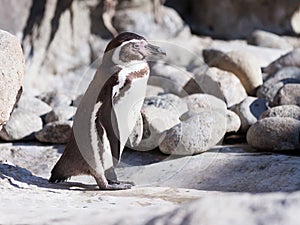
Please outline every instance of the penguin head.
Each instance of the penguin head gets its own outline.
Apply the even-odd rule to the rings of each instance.
[[[116,37],[110,41],[110,42],[107,46],[105,51],[105,55],[111,58],[111,61],[115,64],[120,65],[124,65],[129,64],[133,62],[145,61],[154,57],[152,56],[159,57],[167,54],[157,46],[151,44],[143,37],[134,33],[129,32],[125,32],[120,34]]]

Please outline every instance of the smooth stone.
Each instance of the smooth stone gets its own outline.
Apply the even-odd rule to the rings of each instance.
[[[280,57],[271,63],[266,67],[263,70],[263,72],[268,74],[272,74],[284,67],[300,67],[300,48],[297,48]]]
[[[224,136],[226,132],[226,115],[215,111],[209,112],[204,112],[197,114],[185,121],[184,121],[165,132],[165,137],[161,143],[159,144],[159,148],[162,153],[172,155],[191,155],[201,153],[206,151],[214,146],[220,142]]]
[[[288,117],[293,118],[299,120],[300,120],[300,107],[295,105],[284,105],[280,106],[277,106],[269,109],[264,112],[260,115],[259,119],[263,119],[269,117]]]
[[[0,88],[0,129],[9,119],[11,113],[22,92],[22,86],[23,78],[25,71],[25,61],[22,50],[21,46],[18,39],[14,36],[6,31],[0,30],[0,73],[1,77]]]
[[[257,93],[257,97],[261,98],[266,99],[270,106],[273,106],[274,98],[278,92],[282,87],[288,83],[300,83],[300,68],[292,67],[286,67],[279,70],[275,73],[267,77],[267,79],[263,84],[262,86],[258,88]]]
[[[4,125],[2,130],[0,132],[0,137],[4,140],[9,141],[13,141],[25,139],[31,139],[31,136],[36,132],[42,129],[43,127],[43,123],[41,118],[34,113],[26,111],[22,109],[15,109],[11,115],[11,116],[8,122]]]
[[[185,85],[190,81],[190,79],[194,77],[194,75],[183,68],[169,65],[162,63],[156,63],[155,65],[151,67],[151,75],[149,78],[148,84],[161,87],[164,91],[166,93],[171,93],[177,95],[181,97],[188,95],[188,94],[184,89]]]
[[[70,106],[72,102],[72,98],[69,96],[65,94],[61,93],[57,91],[53,91],[51,92],[47,92],[40,94],[40,95],[36,97],[40,99],[49,105],[54,108],[56,107],[63,106]]]
[[[233,132],[237,132],[240,128],[241,126],[241,122],[240,118],[234,111],[228,110],[226,112],[226,117],[227,121],[226,130],[227,133]]]
[[[300,146],[299,133],[300,135],[300,121],[295,119],[286,117],[287,118],[279,117],[270,117],[259,120],[249,128],[246,136],[248,144],[249,144],[255,148],[262,150],[268,150],[272,151],[281,150],[299,150]]]
[[[70,137],[72,130],[72,126],[73,122],[71,121],[65,121],[63,122],[57,121],[55,122],[49,123],[44,126],[43,129],[38,132],[35,133],[35,136],[38,141],[47,143],[60,144],[66,144],[68,141]]]
[[[234,73],[238,77],[249,95],[255,95],[257,88],[263,83],[261,69],[259,64],[255,56],[249,52],[241,51],[233,51],[226,53],[217,50],[211,49],[204,49],[203,52],[203,56],[206,63],[211,67],[216,67],[220,69]]]
[[[186,120],[199,113],[204,112],[211,112],[215,111],[225,115],[227,110],[226,103],[220,99],[212,95],[207,94],[203,94],[199,93],[201,94],[194,94],[187,96],[183,98],[186,103],[188,107],[188,111],[179,118],[182,120]]]
[[[164,89],[158,86],[151,85],[147,85],[146,93],[146,97],[150,97],[159,95],[160,94],[164,93]]]
[[[37,98],[32,96],[22,95],[18,103],[17,104],[17,108],[29,112],[33,113],[39,116],[42,116],[52,111],[52,107],[48,105],[48,104]]]
[[[215,67],[210,67],[204,74],[196,75],[196,79],[199,84],[204,84],[200,86],[204,93],[212,95],[226,102],[228,108],[241,102],[248,96],[243,86],[240,81],[233,73],[226,71],[221,70]]]
[[[76,111],[77,108],[73,106],[62,106],[58,107],[55,107],[52,111],[47,114],[46,114],[45,118],[45,122],[48,123],[56,121],[65,121],[72,120],[73,116],[75,115]]]
[[[289,50],[293,49],[293,46],[284,38],[280,36],[273,33],[261,30],[256,30],[249,36],[247,41],[249,45],[250,44],[255,45],[263,47],[273,48],[280,49],[284,49]]]
[[[261,114],[268,109],[267,104],[265,100],[254,97],[248,96],[244,101],[239,104],[232,107],[231,110],[233,111],[240,117],[241,123],[240,131],[243,133],[247,131],[252,124],[256,123],[256,122]]]
[[[291,83],[289,84],[285,84],[278,92],[274,98],[274,102],[273,105],[296,105],[300,106],[300,82],[299,84],[295,84]]]

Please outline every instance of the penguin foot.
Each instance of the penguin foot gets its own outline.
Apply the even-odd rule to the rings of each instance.
[[[108,184],[127,184],[133,186],[135,186],[135,183],[130,181],[125,181],[113,180],[109,180],[108,178]]]
[[[131,189],[132,185],[131,184],[121,183],[115,183],[113,184],[108,184],[105,188],[105,190],[122,190]]]

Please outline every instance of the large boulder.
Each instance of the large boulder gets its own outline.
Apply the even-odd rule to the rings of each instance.
[[[0,30],[0,74],[1,78],[0,83],[0,128],[7,122],[14,107],[16,103],[22,92],[22,82],[24,74],[25,66],[25,62],[20,43],[16,37],[7,32]]]

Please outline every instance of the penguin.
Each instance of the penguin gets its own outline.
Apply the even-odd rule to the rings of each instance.
[[[143,37],[134,33],[128,32],[123,32],[110,41],[105,49],[101,64],[97,70],[78,107],[75,115],[71,135],[62,155],[51,171],[51,176],[48,182],[55,183],[64,181],[73,176],[80,175],[89,175],[93,176],[100,190],[119,190],[132,188],[133,182],[118,181],[114,168],[116,167],[119,162],[127,140],[135,125],[141,115],[140,113],[145,96],[147,83],[150,71],[148,63],[148,60],[159,59],[167,54],[159,47],[151,44]]]

